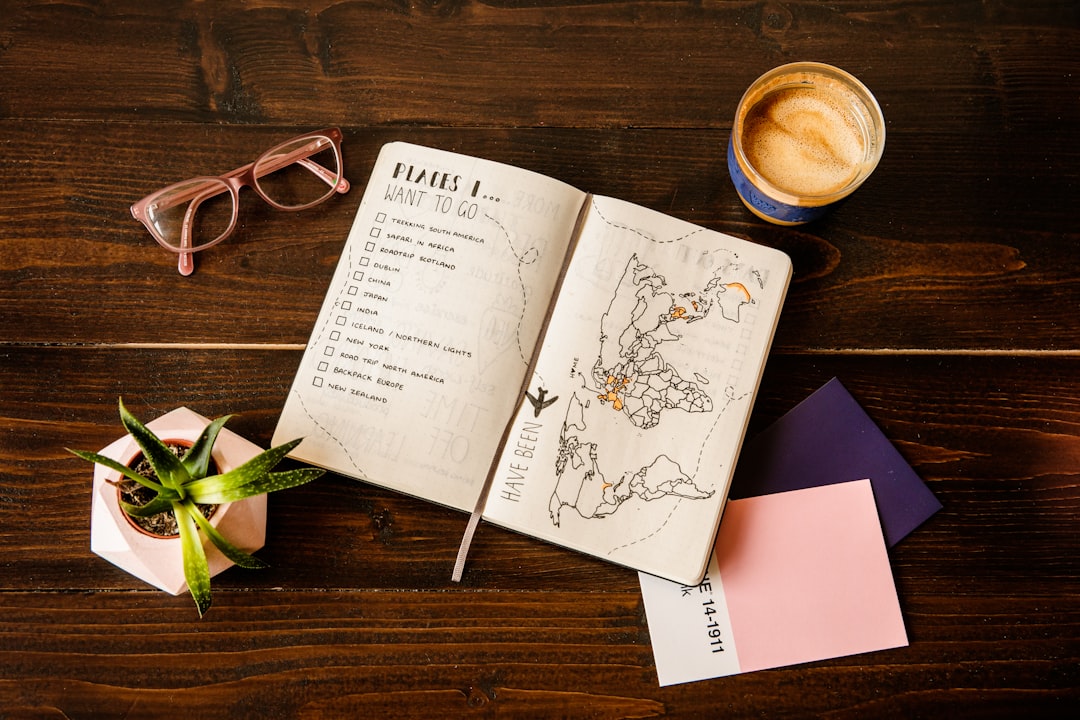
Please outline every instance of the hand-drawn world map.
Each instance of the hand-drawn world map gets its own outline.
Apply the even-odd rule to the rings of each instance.
[[[551,521],[558,527],[563,509],[569,507],[585,519],[607,517],[633,496],[647,502],[671,496],[691,500],[710,498],[715,490],[700,488],[678,463],[663,453],[644,466],[618,470],[619,456],[604,457],[601,443],[589,438],[588,411],[594,401],[645,432],[657,427],[666,413],[713,413],[716,404],[705,388],[710,381],[694,373],[688,378],[664,358],[664,348],[683,339],[679,325],[699,322],[718,312],[728,322],[739,323],[741,307],[754,301],[746,282],[731,282],[732,265],[721,263],[704,287],[680,292],[671,291],[664,277],[632,255],[601,319],[599,353],[586,381],[595,394],[584,390],[571,396],[560,434],[556,465],[557,483],[549,502]],[[755,273],[739,275],[760,287],[761,279]]]

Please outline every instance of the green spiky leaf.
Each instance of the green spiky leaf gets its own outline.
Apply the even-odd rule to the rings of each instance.
[[[183,503],[191,516],[216,547],[231,561],[238,566],[248,569],[264,569],[269,567],[267,563],[241,550],[226,539],[198,510],[193,502],[189,500]]]
[[[228,415],[217,419],[207,425],[182,460],[184,466],[193,480],[208,476],[213,447],[220,431],[232,415]]]
[[[263,480],[272,468],[303,440],[296,439],[265,451],[254,457],[238,467],[222,474],[192,481],[184,490],[197,502],[224,502],[222,501],[208,501],[204,499],[211,493],[218,493],[230,489],[245,486],[255,486]],[[233,499],[239,499],[264,492],[264,490],[257,491]]]
[[[193,483],[188,488],[189,498],[198,503],[209,504],[232,502],[258,495],[299,486],[318,478],[326,472],[322,469],[309,467],[274,473],[267,473],[249,482],[235,484],[225,475],[212,476]]]
[[[172,452],[164,442],[126,410],[121,398],[119,406],[122,423],[142,450],[145,457],[152,467],[163,485],[176,491],[182,498],[184,494],[182,488],[183,484],[192,478],[179,458]]]
[[[195,602],[200,619],[212,605],[209,566],[193,516],[181,502],[173,502],[172,506],[177,522],[182,550],[184,575],[190,593]],[[201,514],[196,508],[195,513]]]
[[[163,512],[167,512],[172,510],[172,505],[171,501],[159,496],[142,505],[135,505],[121,500],[120,505],[123,511],[131,517],[144,518],[153,516]]]
[[[301,437],[272,448],[261,453],[223,476],[245,477],[245,483],[248,479],[260,476],[268,472],[301,442]]]
[[[102,465],[120,473],[124,476],[157,493],[166,499],[178,499],[179,495],[174,491],[137,473],[132,469],[112,459],[100,454],[66,448],[69,452],[85,460]]]

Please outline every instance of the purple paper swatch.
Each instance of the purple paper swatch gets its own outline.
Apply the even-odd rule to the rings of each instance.
[[[733,500],[866,478],[870,479],[887,545],[892,547],[942,507],[938,500],[839,380],[834,378],[745,445],[738,462],[729,495]]]

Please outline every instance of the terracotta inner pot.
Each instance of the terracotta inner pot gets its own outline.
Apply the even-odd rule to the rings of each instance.
[[[125,512],[124,516],[131,526],[142,534],[159,539],[176,539],[179,534],[174,514],[170,511],[161,513],[145,518],[132,517]],[[155,495],[153,491],[128,478],[122,476],[116,482],[118,498],[130,504],[140,506],[151,500]],[[157,480],[156,474],[140,452],[126,465],[145,477]],[[190,448],[191,442],[179,440],[172,440],[164,442],[177,456],[182,458]],[[198,505],[205,518],[210,519],[217,510],[218,505]],[[218,474],[218,469],[216,463],[212,459],[210,474]]]

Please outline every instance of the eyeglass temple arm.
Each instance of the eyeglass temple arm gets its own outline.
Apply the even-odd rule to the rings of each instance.
[[[206,192],[193,198],[187,208],[181,225],[180,242],[181,251],[178,256],[178,272],[184,276],[190,276],[194,270],[194,252],[184,251],[184,248],[192,249],[193,221],[196,210],[206,200],[219,194],[219,192]]]
[[[346,192],[351,188],[349,183],[342,175],[339,179],[335,173],[308,158],[301,158],[295,162],[308,169],[327,184],[334,187],[335,192],[341,194]]]

